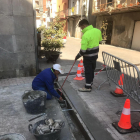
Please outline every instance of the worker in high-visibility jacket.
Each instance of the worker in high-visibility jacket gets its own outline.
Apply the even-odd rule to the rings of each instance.
[[[96,66],[96,61],[98,57],[99,47],[99,42],[102,41],[102,35],[100,30],[96,28],[93,28],[93,26],[88,24],[90,23],[85,19],[84,19],[79,22],[79,26],[82,30],[83,34],[81,43],[81,47],[80,51],[75,58],[75,60],[79,59],[82,55],[83,57],[83,61],[85,69],[85,76],[86,82],[85,87],[81,88],[79,88],[79,91],[84,92],[89,92],[91,91],[94,77],[94,73]]]

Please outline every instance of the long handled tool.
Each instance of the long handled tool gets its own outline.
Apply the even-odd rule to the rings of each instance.
[[[64,86],[65,83],[73,67],[76,61],[77,60],[75,60],[69,72],[62,85],[61,88],[56,91],[62,96],[62,91],[61,91],[63,86]]]

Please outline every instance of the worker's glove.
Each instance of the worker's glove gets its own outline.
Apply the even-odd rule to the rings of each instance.
[[[76,61],[78,59],[82,56],[78,53],[76,57],[75,58]]]
[[[60,96],[59,101],[62,102],[63,100],[62,96],[61,98]]]

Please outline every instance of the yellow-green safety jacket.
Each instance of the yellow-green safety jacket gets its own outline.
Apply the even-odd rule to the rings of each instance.
[[[102,35],[100,30],[96,28],[92,28],[94,27],[91,25],[88,26],[82,30],[83,34],[81,44],[81,48],[79,53],[81,56],[88,57],[98,56],[99,48],[99,42],[102,41]]]

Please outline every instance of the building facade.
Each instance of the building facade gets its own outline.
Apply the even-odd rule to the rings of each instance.
[[[43,17],[42,19],[43,13],[43,0],[35,0],[36,16],[36,26],[37,28],[41,26],[43,23]]]
[[[121,0],[123,1],[118,0],[114,1],[110,0],[94,0],[93,5],[93,9],[92,14],[96,16],[97,16],[96,23],[96,27],[100,29],[101,29],[102,23],[104,21],[108,23],[107,30],[107,44],[109,44],[126,48],[138,50],[140,51],[140,38],[139,40],[140,32],[140,0]]]
[[[44,11],[44,14],[46,14],[46,27],[49,27],[50,26],[50,22],[52,22],[56,15],[57,9],[57,0],[45,0],[46,2],[46,11]]]
[[[67,21],[68,7],[68,0],[57,0],[57,8],[56,17],[59,13],[61,21],[64,21],[65,19],[66,23],[63,29],[64,29],[65,32],[67,32]]]
[[[69,38],[70,37],[81,38],[82,34],[80,28],[78,26],[79,21],[82,19],[87,19],[91,25],[92,24],[94,27],[96,24],[96,16],[92,15],[92,2],[94,1],[90,0],[69,0],[68,12],[67,16],[68,22],[68,30],[67,30]]]

